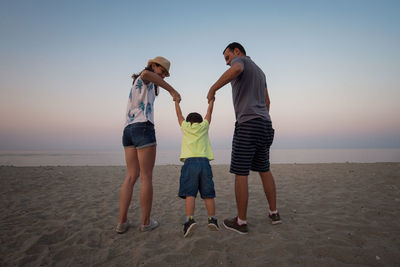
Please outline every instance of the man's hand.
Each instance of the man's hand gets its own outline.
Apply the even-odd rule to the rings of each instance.
[[[215,94],[217,90],[218,90],[225,85],[230,82],[237,78],[243,71],[244,69],[244,65],[240,62],[235,62],[229,69],[225,71],[222,75],[211,87],[209,91],[207,96],[208,102],[215,97]]]
[[[212,89],[210,89],[207,96],[208,102],[209,103],[211,102],[209,101],[215,100],[215,91]]]

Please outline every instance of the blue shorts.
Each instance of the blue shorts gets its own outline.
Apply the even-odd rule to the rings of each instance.
[[[196,197],[199,190],[202,199],[209,198],[215,198],[215,193],[213,179],[212,181],[213,176],[212,171],[208,158],[198,158],[194,157],[192,158],[188,158],[184,161],[184,165],[182,166],[180,180],[179,194],[178,196],[182,198],[186,198],[186,196],[191,196]]]
[[[149,121],[145,122],[140,122],[131,124],[126,126],[123,132],[122,142],[124,147],[134,147],[137,149],[153,146],[157,144],[156,139],[154,125]]]
[[[253,119],[239,124],[236,122],[232,145],[232,149],[230,171],[232,173],[243,176],[248,176],[250,170],[258,172],[266,172],[270,171],[270,162],[269,153],[274,137],[274,130],[271,122],[261,119]]]

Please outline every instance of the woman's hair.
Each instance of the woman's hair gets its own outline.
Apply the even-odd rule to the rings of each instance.
[[[151,64],[145,68],[140,73],[134,74],[132,76],[133,80],[133,84],[137,78],[141,75],[144,70],[145,70],[149,71],[154,72],[153,68],[152,68]],[[157,97],[159,93],[158,89],[158,85],[154,84],[155,90],[155,94]],[[159,65],[156,63],[155,63],[155,64]]]
[[[203,120],[202,116],[199,113],[193,112],[189,114],[188,115],[186,119],[186,121],[192,123],[190,124],[197,123],[201,123]]]

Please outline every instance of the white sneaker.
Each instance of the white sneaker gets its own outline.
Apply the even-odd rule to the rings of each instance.
[[[150,223],[147,225],[141,225],[140,230],[142,232],[150,231],[158,227],[159,226],[159,222],[155,220],[150,219]]]
[[[126,232],[132,224],[131,223],[128,219],[126,222],[121,224],[122,223],[118,223],[118,224],[115,230],[117,233],[121,234]]]

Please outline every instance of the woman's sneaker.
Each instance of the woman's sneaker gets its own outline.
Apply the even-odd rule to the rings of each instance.
[[[214,217],[209,217],[208,220],[208,228],[212,231],[218,231],[219,229],[219,228],[218,224],[217,219],[213,218]]]
[[[159,225],[158,221],[150,219],[150,223],[147,225],[141,225],[140,230],[141,232],[145,232],[150,231],[158,227]]]
[[[131,224],[131,222],[129,221],[125,221],[127,222],[120,224],[122,223],[118,223],[118,224],[115,230],[117,233],[122,234],[126,232],[126,230],[127,232]]]
[[[278,212],[271,214],[269,214],[269,218],[271,219],[271,223],[274,225],[276,224],[280,224],[281,222],[280,216]]]
[[[248,234],[248,228],[247,224],[239,225],[237,222],[237,217],[235,217],[231,219],[226,219],[223,221],[223,225],[228,229],[236,232],[240,234]]]
[[[184,237],[190,237],[193,233],[197,225],[193,217],[190,217],[188,221],[185,223],[184,224],[183,233],[184,231]]]

